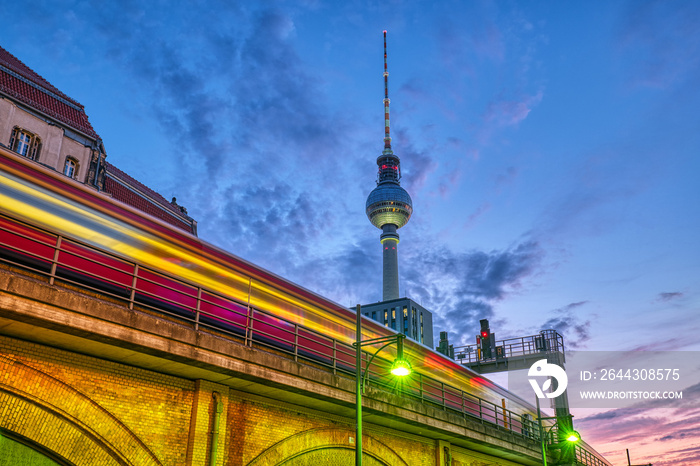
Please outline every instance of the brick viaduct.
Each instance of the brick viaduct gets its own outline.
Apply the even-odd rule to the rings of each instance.
[[[312,365],[296,362],[287,356],[246,346],[214,333],[195,329],[143,309],[131,309],[104,296],[63,285],[49,285],[45,279],[1,265],[0,272],[0,435],[0,466],[21,464],[98,465],[210,465],[214,448],[216,465],[353,465],[355,380]],[[540,453],[537,442],[518,436],[493,424],[450,412],[435,406],[369,387],[365,397],[363,446],[367,465],[405,465],[502,466],[539,464]],[[212,434],[218,419],[218,436]]]

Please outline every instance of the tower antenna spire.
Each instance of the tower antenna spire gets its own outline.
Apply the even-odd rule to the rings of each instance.
[[[386,40],[387,32],[386,30],[383,31],[384,41],[384,74],[383,72],[384,79],[385,95],[384,99],[385,115],[385,128],[384,147],[384,151],[390,153],[392,152],[391,146],[390,127],[390,117],[389,108],[390,100],[388,94],[388,80],[387,51],[387,44]]]

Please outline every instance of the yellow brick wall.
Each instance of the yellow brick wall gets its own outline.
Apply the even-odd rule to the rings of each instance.
[[[355,460],[354,453],[355,419],[345,418],[248,395],[232,392],[228,407],[228,435],[226,443],[227,466],[260,465],[276,464],[282,458],[297,457],[294,461],[285,464],[295,465],[312,464],[353,465]],[[435,466],[435,445],[434,441],[398,432],[366,422],[363,427],[363,449],[366,453],[366,464],[380,464],[420,466]],[[317,462],[318,458],[333,457],[333,463]],[[400,462],[400,458],[411,458],[406,463]],[[383,463],[376,462],[371,456],[379,458]]]
[[[189,380],[11,338],[0,336],[0,428],[27,438],[77,465],[99,466],[112,464],[209,466],[213,423],[216,407],[214,393],[223,404],[219,433],[217,466],[262,466],[281,464],[296,466],[308,464],[354,465],[355,430],[354,419],[235,391],[226,386],[203,380]],[[512,462],[501,460],[455,446],[373,424],[367,415],[363,434],[364,462],[369,466],[383,464],[394,466],[431,466],[444,462],[444,447],[449,446],[451,466],[516,466]]]
[[[9,391],[21,392],[30,391],[31,397],[37,398],[33,404],[46,411],[45,419],[52,410],[59,414],[63,411],[76,418],[83,416],[89,417],[85,430],[98,430],[97,434],[129,436],[132,432],[132,438],[125,438],[123,443],[130,449],[149,450],[163,465],[180,465],[185,463],[186,451],[195,382],[45,346],[0,336],[0,356],[4,357],[6,367],[14,367],[4,374],[0,373],[0,383],[4,383]],[[19,413],[5,410],[0,421],[4,422],[21,413],[26,407],[18,406]],[[77,453],[86,455],[83,464],[95,464],[90,451]],[[66,429],[65,425],[55,425],[55,429]],[[29,381],[18,380],[18,374]],[[64,443],[71,435],[62,437]],[[51,435],[47,433],[44,438],[49,439]],[[51,425],[48,420],[44,427]]]

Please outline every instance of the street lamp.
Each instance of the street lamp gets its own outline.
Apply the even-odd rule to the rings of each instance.
[[[547,466],[546,449],[547,451],[546,436],[545,438],[546,431],[543,427],[542,422],[544,420],[554,420],[558,421],[547,429],[551,429],[555,427],[560,428],[559,423],[560,419],[556,417],[542,417],[541,414],[539,401],[539,397],[536,398],[537,415],[542,453],[542,460],[543,466]],[[571,430],[564,433],[564,435],[559,435],[559,438],[563,438],[571,446],[580,441],[580,434],[571,427]],[[559,449],[565,446],[565,444],[558,443],[551,445],[551,449]],[[567,423],[570,427],[572,424],[571,419],[573,416],[569,415],[568,418],[569,422]]]
[[[403,340],[407,337],[402,334],[397,334],[392,336],[376,338],[362,341],[361,314],[361,307],[358,303],[356,307],[356,342],[352,344],[356,351],[356,448],[356,466],[362,466],[362,394],[371,363],[376,355],[383,349],[395,343],[397,346],[397,356],[391,367],[390,371],[393,375],[401,377],[407,376],[411,373],[412,369],[408,360],[404,358],[403,349],[404,349]],[[380,343],[384,343],[371,357],[368,362],[363,375],[362,371],[362,346],[382,344]]]

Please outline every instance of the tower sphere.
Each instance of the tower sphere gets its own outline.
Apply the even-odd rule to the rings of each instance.
[[[366,214],[373,225],[381,229],[384,225],[391,224],[395,225],[397,229],[405,225],[411,217],[413,210],[411,197],[398,183],[390,182],[385,182],[379,184],[368,196],[366,204]]]

